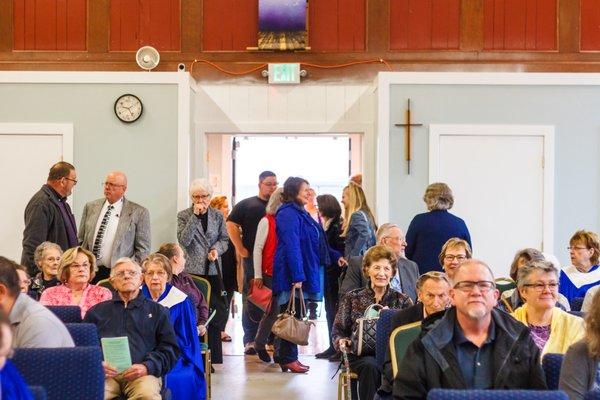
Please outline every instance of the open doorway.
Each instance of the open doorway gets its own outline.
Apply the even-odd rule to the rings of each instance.
[[[245,198],[256,195],[258,174],[266,169],[276,173],[281,186],[288,176],[299,176],[307,179],[318,194],[329,193],[341,199],[341,192],[351,175],[362,173],[362,134],[341,133],[339,134],[238,134],[207,134],[207,148],[208,174],[215,193],[225,195],[232,200],[231,205]]]
[[[349,177],[362,172],[362,135],[346,133],[326,134],[206,134],[207,154],[207,167],[209,179],[216,195],[224,195],[229,197],[231,206],[244,199],[258,194],[258,175],[265,170],[275,171],[280,187],[289,176],[299,176],[307,179],[317,194],[331,194],[340,200],[343,188],[347,185]],[[241,297],[237,292],[234,298],[233,314],[227,326],[227,330],[234,342],[224,344],[223,355],[243,355],[244,346],[241,339],[243,335],[241,320],[242,304]],[[317,327],[311,333],[311,346],[299,350],[303,354],[314,354],[325,349],[329,343],[326,321],[321,302],[317,311]]]

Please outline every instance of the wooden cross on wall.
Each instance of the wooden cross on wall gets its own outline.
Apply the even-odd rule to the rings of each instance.
[[[406,116],[406,123],[396,124],[394,126],[401,127],[405,127],[405,159],[407,163],[407,174],[410,175],[411,151],[411,127],[420,127],[424,124],[415,124],[411,122],[411,118],[410,99],[407,99],[407,108],[405,112]]]

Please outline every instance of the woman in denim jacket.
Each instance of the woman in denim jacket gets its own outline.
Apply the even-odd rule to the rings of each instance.
[[[345,238],[345,248],[344,255],[347,261],[351,257],[363,255],[366,250],[375,245],[376,241],[375,233],[377,229],[375,222],[375,218],[368,205],[366,199],[364,192],[361,187],[353,182],[351,182],[343,189],[342,201],[345,212],[345,218],[342,227],[342,232],[341,236]]]

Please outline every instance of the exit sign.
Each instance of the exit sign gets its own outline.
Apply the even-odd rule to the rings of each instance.
[[[300,63],[268,63],[268,84],[300,84]]]

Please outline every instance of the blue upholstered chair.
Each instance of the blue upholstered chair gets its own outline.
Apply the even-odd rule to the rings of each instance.
[[[41,386],[28,386],[28,388],[30,392],[35,400],[46,400],[47,398],[46,389]]]
[[[595,389],[586,393],[584,397],[584,400],[600,400],[600,389]]]
[[[81,310],[79,306],[46,306],[49,310],[53,312],[63,323],[78,323],[82,322],[81,314]]]
[[[432,389],[428,394],[427,399],[430,400],[568,400],[566,393],[557,390],[553,391],[525,390],[467,390],[445,389]]]
[[[393,316],[397,310],[381,310],[379,317],[376,327],[376,357],[377,363],[380,369],[382,369],[384,364],[389,345],[389,340],[391,332],[391,320]]]
[[[557,390],[558,388],[561,369],[562,363],[564,356],[563,354],[545,354],[542,359],[542,366],[544,370],[547,384],[549,390]]]
[[[583,297],[574,297],[570,302],[571,310],[574,311],[581,311],[584,299]]]
[[[585,313],[581,311],[576,311],[570,310],[572,311],[566,311],[570,314],[581,317],[582,318],[586,317],[585,316]]]
[[[100,346],[100,343],[97,329],[95,325],[90,323],[67,323],[65,324],[76,346]]]
[[[104,374],[102,366],[101,350],[99,346],[81,346],[72,348],[24,348],[16,349],[12,361],[28,385],[41,386],[46,390],[48,400],[104,400]]]

